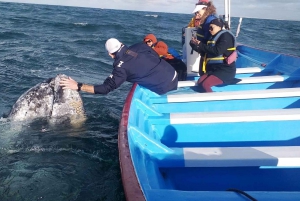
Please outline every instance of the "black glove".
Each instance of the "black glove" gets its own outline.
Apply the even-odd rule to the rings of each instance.
[[[199,45],[196,41],[190,40],[190,43],[189,43],[193,51],[194,50],[198,52],[197,50],[199,49]]]

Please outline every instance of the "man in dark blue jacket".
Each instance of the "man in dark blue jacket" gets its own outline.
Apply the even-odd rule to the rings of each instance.
[[[65,89],[70,89],[98,94],[106,94],[120,86],[123,82],[127,81],[132,83],[136,83],[158,94],[164,94],[169,91],[177,89],[178,79],[177,73],[172,66],[158,56],[156,52],[151,48],[150,48],[144,43],[140,43],[127,47],[114,38],[112,38],[106,41],[105,47],[109,54],[114,60],[112,74],[100,85],[95,85],[95,86],[79,83],[71,78],[63,79],[59,84]]]

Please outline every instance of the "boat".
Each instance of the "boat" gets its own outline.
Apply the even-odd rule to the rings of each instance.
[[[244,201],[248,200],[271,201],[296,201],[300,200],[300,90],[300,61],[299,57],[267,51],[240,44],[236,47],[238,52],[236,83],[213,87],[213,93],[197,93],[197,84],[198,74],[194,72],[192,65],[189,65],[189,80],[179,82],[178,89],[163,95],[158,95],[145,88],[134,84],[128,95],[124,105],[119,130],[118,146],[123,186],[127,201],[155,201],[159,200],[170,201],[212,201],[217,200]]]

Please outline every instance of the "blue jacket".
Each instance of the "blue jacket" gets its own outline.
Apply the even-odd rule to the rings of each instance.
[[[218,18],[214,15],[209,15],[205,20],[203,24],[199,25],[199,27],[197,29],[197,39],[203,43],[206,44],[207,42],[211,37],[211,35],[209,31],[209,26],[211,21],[215,19],[216,19]]]
[[[103,84],[94,86],[94,90],[96,94],[106,94],[112,91],[120,86],[123,82],[127,81],[133,83],[137,83],[142,86],[158,94],[163,94],[169,91],[173,90],[177,88],[178,79],[177,76],[174,79],[175,72],[174,68],[169,64],[158,56],[156,52],[151,48],[150,48],[144,43],[139,43],[129,47],[123,46],[116,55],[115,60],[113,64],[113,70],[111,75],[107,77]]]
[[[214,47],[218,41],[219,38],[222,34],[227,33],[231,35],[233,39],[232,40],[234,41],[234,45],[230,48],[228,48],[229,52],[229,54],[227,50],[227,57],[235,51],[236,43],[236,39],[235,37],[230,31],[226,30],[221,30],[208,41],[207,45],[210,46]],[[223,53],[217,56],[213,54],[207,53],[206,56],[207,61],[206,64],[208,65],[213,64],[217,64],[224,63],[224,55]],[[229,50],[233,48],[235,49],[231,50]],[[212,58],[213,58],[213,60],[209,60]]]
[[[169,47],[168,49],[168,53],[172,55],[173,57],[178,59],[182,59],[182,56],[173,48]]]

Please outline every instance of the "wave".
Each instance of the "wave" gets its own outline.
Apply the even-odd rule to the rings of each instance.
[[[11,31],[6,31],[4,32],[0,32],[0,39],[18,39],[23,38],[30,37],[30,36],[24,33]]]
[[[85,26],[89,25],[87,24],[89,23],[74,23],[74,25]]]
[[[149,17],[154,17],[156,18],[160,15],[152,15],[148,14],[144,16]]]
[[[5,148],[0,148],[0,150],[2,153],[3,154],[10,154],[23,153],[21,154],[28,153],[47,153],[56,154],[64,152],[65,153],[69,153],[78,155],[82,157],[100,161],[104,161],[104,159],[99,155],[101,155],[100,151],[94,151],[90,153],[85,150],[80,149],[68,148],[47,147],[45,147],[37,145],[33,145],[35,146],[31,146],[24,148],[15,149]]]

